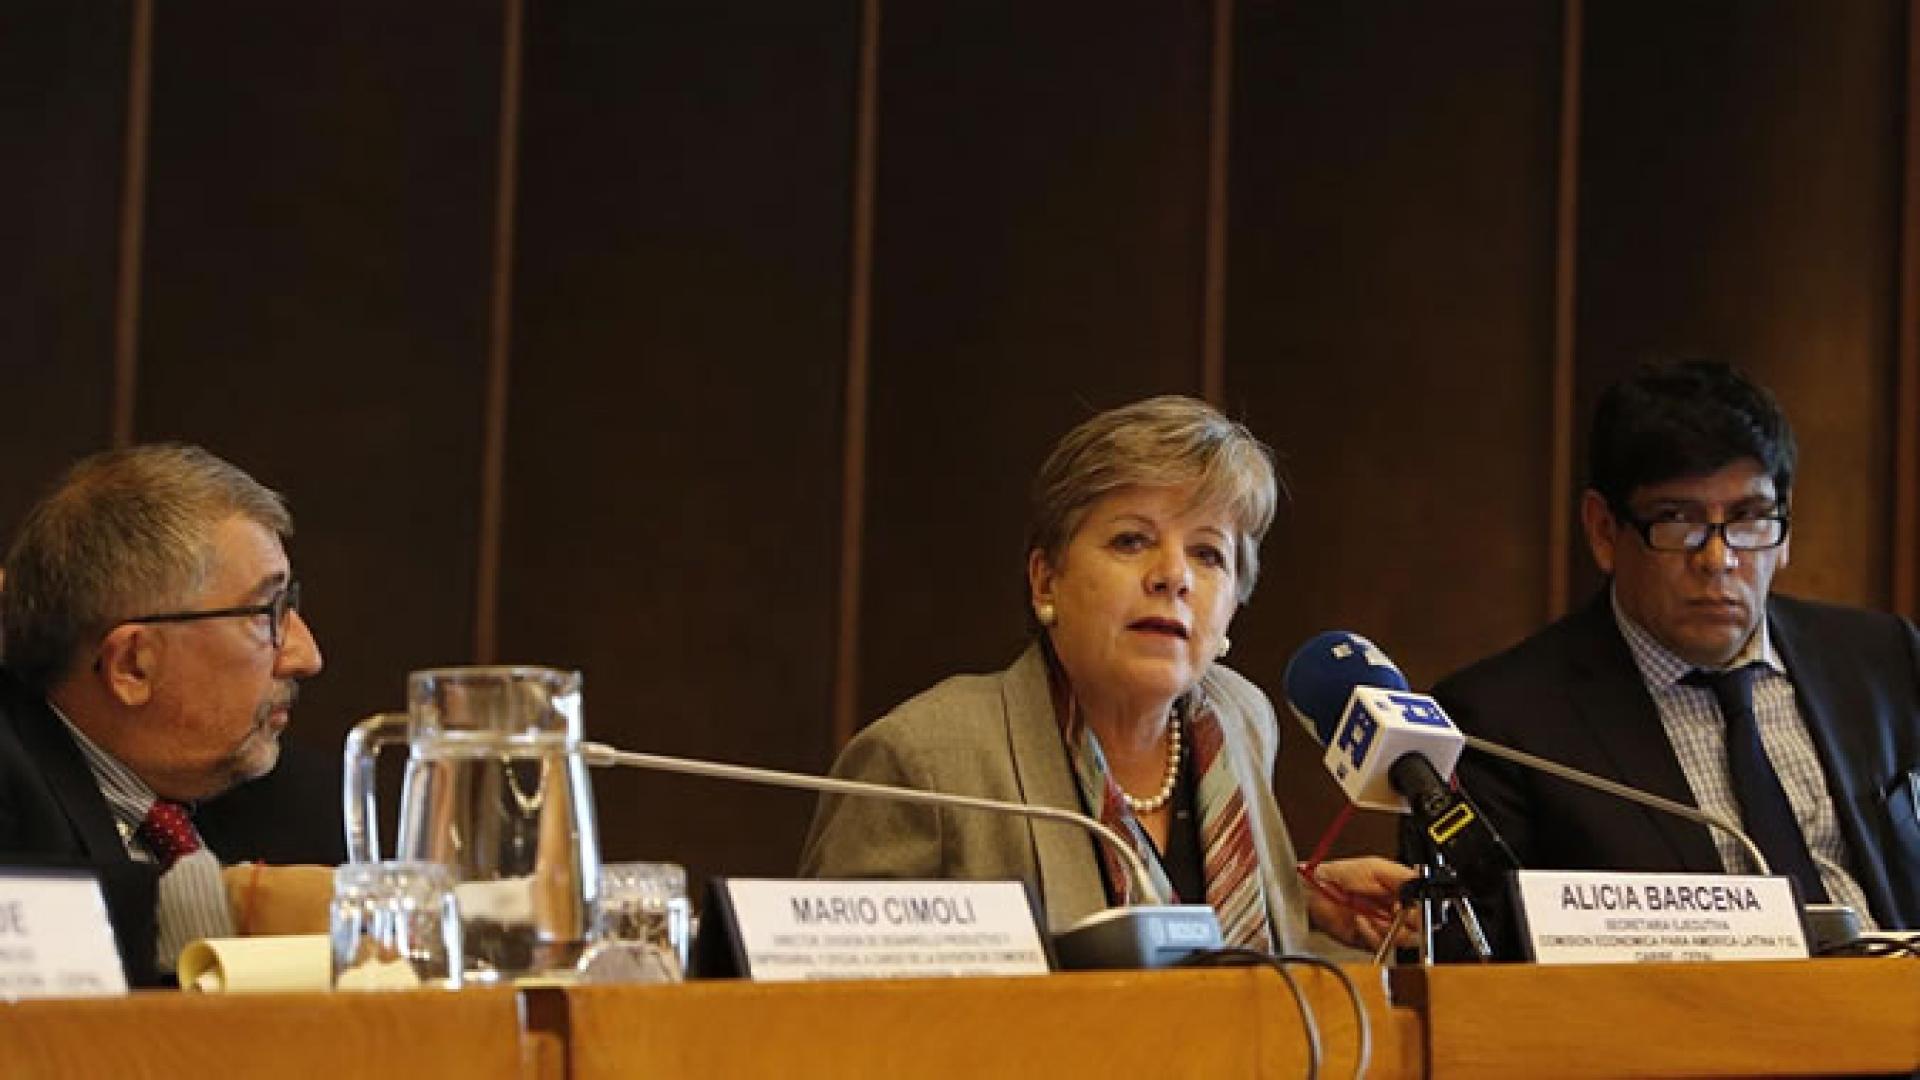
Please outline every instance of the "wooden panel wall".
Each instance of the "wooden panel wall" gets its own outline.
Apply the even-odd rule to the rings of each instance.
[[[292,552],[328,671],[306,687],[294,730],[314,745],[333,745],[358,715],[403,705],[406,670],[466,660],[470,651],[485,333],[501,17],[499,7],[457,0],[391,5],[373,0],[285,9],[229,0],[183,0],[163,4],[156,18],[135,438],[200,441],[290,495],[299,529]]]
[[[1545,619],[1549,553],[1539,541],[1550,483],[1552,296],[1560,22],[1554,8],[1513,1],[1459,7],[1405,4],[1382,34],[1377,10],[1347,5],[1248,6],[1237,42],[1225,401],[1284,453],[1295,499],[1266,544],[1268,567],[1253,602],[1237,622],[1233,663],[1277,694],[1285,662],[1300,642],[1323,629],[1351,629],[1375,639],[1420,686],[1500,642],[1518,639]],[[1311,739],[1288,723],[1279,784],[1293,801],[1296,835],[1315,835],[1340,798]],[[1388,822],[1363,816],[1357,838],[1384,845]]]
[[[838,539],[842,373],[857,24],[855,4],[770,5],[697,1],[648,7],[533,5],[528,13],[511,389],[509,393],[499,656],[578,667],[586,673],[589,730],[631,748],[817,771],[829,761]],[[810,795],[628,772],[597,778],[608,856],[686,860],[697,872],[790,873],[812,807]]]
[[[1580,466],[1555,456],[1624,356],[1646,345],[1730,350],[1776,387],[1801,427],[1806,459],[1792,589],[1913,612],[1917,551],[1912,3],[1474,3],[888,4],[885,0],[352,2],[296,9],[214,0],[75,5],[30,0],[0,16],[0,205],[0,528],[65,461],[116,436],[201,440],[291,493],[303,527],[294,550],[330,667],[301,704],[299,737],[330,747],[360,713],[395,704],[410,667],[493,657],[583,667],[593,734],[633,747],[813,770],[827,765],[841,732],[950,672],[1000,667],[1022,645],[1021,530],[1027,479],[1054,437],[1093,410],[1155,392],[1210,392],[1284,452],[1296,499],[1270,539],[1260,594],[1236,624],[1234,664],[1276,692],[1286,655],[1311,631],[1345,625],[1376,636],[1422,684],[1547,620],[1585,555],[1552,526]],[[681,859],[701,873],[781,873],[792,862],[811,800],[651,777],[600,780],[608,854]],[[1332,806],[1308,746],[1292,735],[1279,787],[1305,843]]]
[[[1750,5],[1733,0],[1675,5],[1631,0],[1588,5],[1579,340],[1582,417],[1600,390],[1647,348],[1697,350],[1733,358],[1774,389],[1794,420],[1802,451],[1791,568],[1779,578],[1780,588],[1853,603],[1884,605],[1890,600],[1892,507],[1917,493],[1894,488],[1892,448],[1896,426],[1918,420],[1897,411],[1896,347],[1906,46],[1903,5],[1876,3]]]
[[[21,514],[64,464],[110,440],[115,283],[133,4],[74,4],[58,0],[33,0],[0,8],[0,144],[12,147],[9,166],[0,169],[0,436],[6,478],[0,484],[0,553]]]
[[[1092,412],[1155,392],[1198,393],[1211,21],[1201,4],[1008,3],[889,6],[882,20],[872,340],[860,713],[870,719],[945,674],[1004,668],[1023,647],[1026,606],[1023,531],[1027,483],[1055,437]]]
[[[1899,273],[1897,277],[1897,330],[1893,405],[1894,447],[1892,506],[1892,608],[1910,615],[1920,612],[1920,16],[1920,4],[1909,0],[1906,11],[1903,87],[1904,116]]]

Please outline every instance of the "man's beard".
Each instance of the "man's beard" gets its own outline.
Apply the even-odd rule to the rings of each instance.
[[[298,684],[289,680],[284,686],[257,709],[251,727],[232,755],[230,773],[235,783],[258,779],[272,771],[277,764],[280,753],[279,732],[274,726],[275,714],[285,711],[290,720],[291,710],[299,694]]]

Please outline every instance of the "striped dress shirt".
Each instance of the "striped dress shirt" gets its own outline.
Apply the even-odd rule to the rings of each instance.
[[[156,961],[160,971],[173,972],[183,946],[197,938],[233,936],[232,915],[217,857],[203,845],[198,851],[182,857],[158,882]],[[95,744],[50,700],[49,707],[62,720],[82,753],[112,815],[118,833],[132,860],[152,864],[159,860],[137,833],[157,798],[156,792],[128,767]]]
[[[1753,685],[1755,714],[1762,743],[1785,792],[1818,871],[1832,901],[1857,911],[1865,929],[1874,929],[1866,896],[1848,869],[1850,858],[1830,797],[1824,773],[1810,733],[1798,709],[1794,686],[1773,646],[1765,619],[1725,669],[1760,663],[1764,669]],[[1613,598],[1614,617],[1641,673],[1699,808],[1737,823],[1743,820],[1728,769],[1724,722],[1711,689],[1681,682],[1695,667],[1671,652],[1621,610],[1616,592]],[[1740,843],[1716,829],[1710,831],[1724,866],[1731,874],[1759,872]]]

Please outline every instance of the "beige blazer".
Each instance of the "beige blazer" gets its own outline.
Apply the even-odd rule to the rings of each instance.
[[[833,775],[881,783],[1081,811],[1077,785],[1054,717],[1044,657],[1036,644],[1003,673],[953,677],[910,700],[859,733],[835,762]],[[800,874],[828,878],[1020,879],[1037,886],[1051,930],[1058,932],[1108,905],[1091,837],[1071,826],[970,809],[937,807],[850,796],[823,796],[803,850]],[[1238,674],[1216,664],[1201,681],[1224,729],[1225,751],[1245,799],[1276,939],[1288,951],[1338,949],[1330,941],[1309,940],[1294,851],[1269,782],[1278,744],[1273,707],[1259,689]]]

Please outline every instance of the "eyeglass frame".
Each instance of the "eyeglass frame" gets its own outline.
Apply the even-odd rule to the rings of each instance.
[[[270,616],[269,627],[269,639],[273,649],[278,650],[284,646],[289,616],[298,611],[300,599],[300,582],[291,580],[265,603],[217,609],[149,614],[121,620],[117,625],[171,623],[230,617]]]
[[[1785,507],[1776,507],[1772,512],[1756,516],[1715,521],[1690,521],[1682,519],[1654,519],[1640,518],[1623,509],[1617,511],[1617,516],[1637,532],[1648,550],[1657,552],[1694,554],[1704,549],[1717,532],[1726,548],[1733,551],[1762,551],[1775,549],[1785,543],[1790,532],[1791,514]],[[1652,528],[1662,525],[1684,525],[1691,529],[1703,530],[1697,543],[1669,548],[1657,545],[1652,540]],[[1729,527],[1757,524],[1761,522],[1778,522],[1779,535],[1770,543],[1754,545],[1738,544],[1728,531]]]

